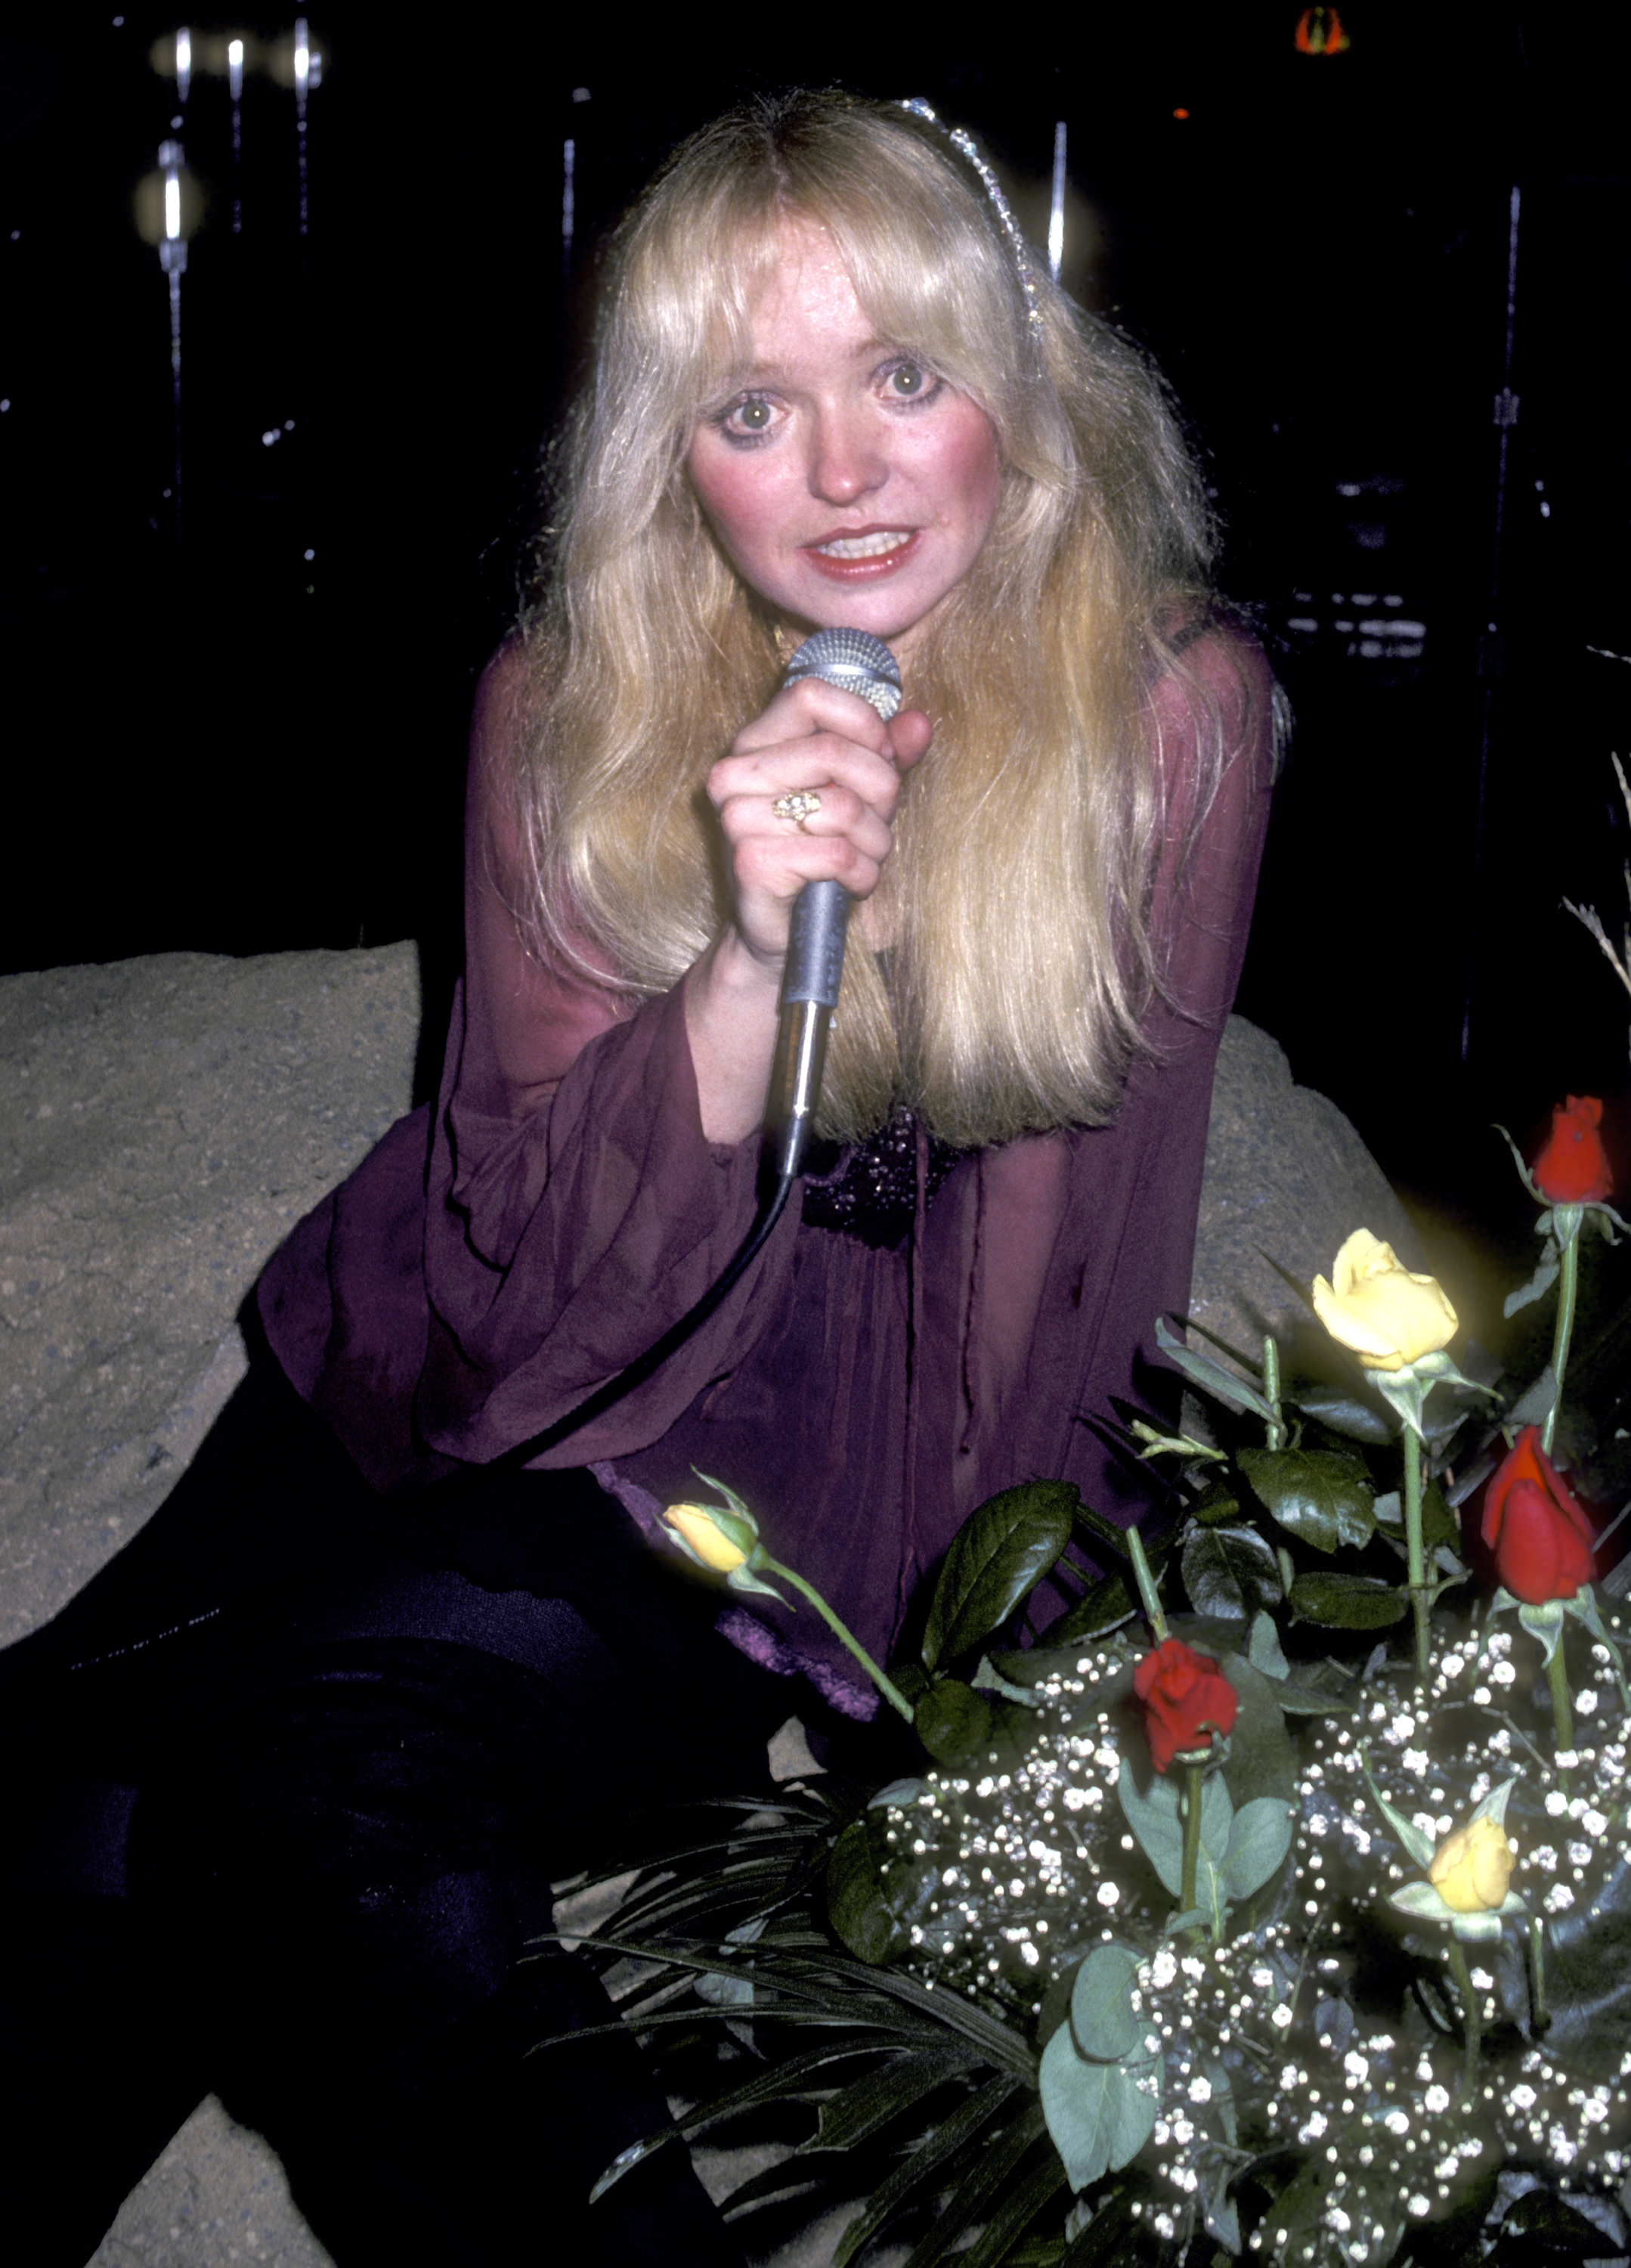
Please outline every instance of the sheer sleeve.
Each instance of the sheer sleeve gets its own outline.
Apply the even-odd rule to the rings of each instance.
[[[542,963],[525,949],[511,911],[520,864],[506,785],[509,742],[525,725],[520,657],[509,648],[489,666],[478,699],[467,817],[467,966],[450,1041],[431,1150],[424,1264],[430,1314],[428,1353],[415,1409],[423,1439],[447,1454],[484,1462],[565,1414],[679,1319],[724,1270],[754,1218],[758,1139],[724,1149],[704,1139],[685,1025],[683,987],[637,1008],[611,983]],[[762,1264],[661,1373],[542,1461],[567,1466],[625,1453],[654,1440],[751,1339],[767,1270]]]

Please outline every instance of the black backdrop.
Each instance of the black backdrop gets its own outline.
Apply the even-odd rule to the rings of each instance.
[[[1616,350],[1625,321],[1631,191],[1611,57],[1567,11],[1343,8],[1346,54],[1299,54],[1296,6],[1161,8],[948,26],[712,12],[654,35],[591,11],[405,15],[338,4],[311,21],[327,68],[308,102],[308,233],[298,234],[294,95],[262,71],[246,84],[239,234],[224,78],[194,76],[181,137],[209,201],[183,284],[182,537],[175,532],[166,287],[131,206],[178,107],[149,56],[173,17],[55,11],[0,47],[0,242],[7,324],[1,355],[7,835],[0,968],[174,948],[239,953],[415,938],[444,984],[456,958],[458,819],[465,719],[474,676],[513,615],[533,510],[533,471],[592,302],[594,239],[675,137],[742,92],[813,77],[886,94],[919,91],[982,136],[1040,239],[1056,119],[1069,132],[1065,281],[1154,348],[1206,448],[1229,528],[1224,586],[1256,615],[1298,713],[1242,1006],[1282,1038],[1297,1074],[1336,1096],[1395,1174],[1467,1196],[1489,1116],[1530,1129],[1561,1092],[1623,1089],[1627,1002],[1561,897],[1620,912],[1626,830],[1607,760],[1631,711],[1631,645],[1624,537],[1631,489]],[[1520,192],[1507,477],[1497,563],[1498,449],[1514,188]],[[576,144],[577,257],[562,281],[562,144]]]

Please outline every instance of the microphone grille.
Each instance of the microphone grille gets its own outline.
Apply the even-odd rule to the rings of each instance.
[[[887,645],[869,633],[837,626],[819,630],[800,645],[787,664],[783,677],[784,687],[812,676],[855,693],[869,702],[885,722],[892,718],[900,705],[902,691],[899,666]]]

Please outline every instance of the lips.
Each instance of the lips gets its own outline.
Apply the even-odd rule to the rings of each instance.
[[[885,526],[840,532],[804,548],[802,555],[824,578],[844,583],[868,581],[893,573],[916,553],[922,541],[922,530]]]

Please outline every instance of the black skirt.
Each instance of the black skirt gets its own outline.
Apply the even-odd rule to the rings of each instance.
[[[132,2186],[208,2091],[278,2148],[300,2209],[339,2264],[740,2263],[681,2152],[661,2150],[591,2211],[587,2190],[612,2156],[668,2116],[629,2039],[616,2036],[528,2052],[540,2040],[609,2022],[612,2010],[589,1971],[557,1948],[519,1959],[552,1922],[552,1884],[586,1865],[629,1813],[692,1794],[753,1793],[765,1785],[767,1736],[808,1694],[748,1663],[711,1630],[716,1598],[657,1561],[587,1473],[512,1474],[397,1507],[379,1499],[262,1351],[185,1476],[150,1525],[48,1625],[0,1657],[0,1876],[11,1958],[1,1990],[0,2211],[9,2248],[38,2268],[82,2268]]]

